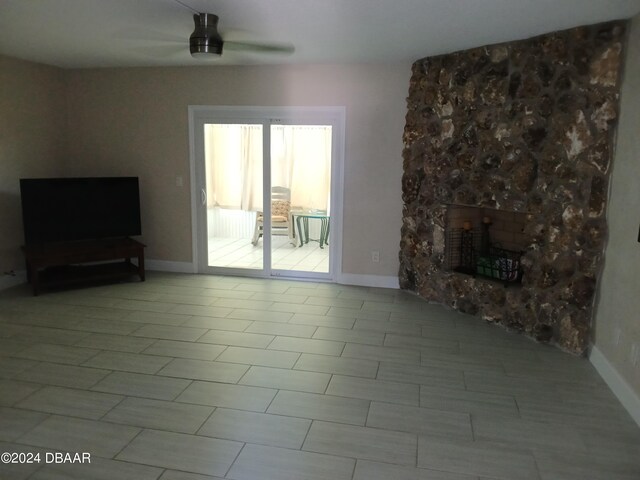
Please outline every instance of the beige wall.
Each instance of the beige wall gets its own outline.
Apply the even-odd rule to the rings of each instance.
[[[636,16],[632,21],[626,56],[626,62],[621,97],[621,112],[618,130],[618,138],[613,167],[608,211],[609,237],[605,255],[605,265],[601,282],[595,322],[595,345],[640,398],[640,364],[632,365],[632,346],[636,345],[640,357],[640,244],[637,239],[640,220],[640,16]]]
[[[65,98],[65,72],[62,70],[6,57],[0,55],[0,278],[5,271],[25,269],[20,249],[23,239],[21,211],[19,192],[19,179],[25,177],[54,176],[60,174],[60,165],[64,152],[66,111]]]
[[[346,157],[345,166],[343,272],[352,274],[397,276],[402,204],[401,198],[402,140],[410,67],[409,63],[396,65],[355,65],[162,68],[79,70],[69,72],[68,93],[69,157],[64,169],[71,175],[136,175],[140,177],[144,240],[148,245],[148,257],[156,260],[190,262],[192,258],[189,171],[188,105],[311,106],[346,106]],[[371,250],[380,251],[380,263],[371,263]],[[184,187],[176,187],[176,175],[184,178]]]

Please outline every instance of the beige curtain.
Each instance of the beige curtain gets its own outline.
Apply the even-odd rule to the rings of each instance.
[[[207,206],[249,211],[257,211],[262,209],[262,166],[263,162],[262,153],[263,149],[262,130],[262,125],[208,124],[205,127],[205,164],[207,175]]]
[[[263,174],[262,133],[262,125],[243,125],[209,124],[205,126],[205,155],[207,178],[208,206],[251,211],[262,211],[262,178]],[[277,125],[271,127],[271,153],[272,185],[286,187],[291,190],[291,204],[295,207],[329,211],[331,160],[331,126],[299,126]]]
[[[277,125],[271,127],[271,143],[272,185],[279,185],[291,189],[291,206],[319,210],[329,210],[330,185],[331,181],[331,126],[299,126]]]

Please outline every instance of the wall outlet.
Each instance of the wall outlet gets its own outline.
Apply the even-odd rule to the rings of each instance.
[[[377,263],[381,262],[380,261],[380,252],[378,251],[373,251],[372,250],[371,255],[372,262]]]
[[[181,176],[176,176],[175,183],[176,183],[176,187],[183,187],[184,183],[183,181],[183,177]]]

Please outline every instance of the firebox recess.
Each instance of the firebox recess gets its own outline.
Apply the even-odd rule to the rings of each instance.
[[[519,285],[523,279],[522,256],[532,243],[525,233],[526,214],[479,207],[456,205],[448,205],[445,226],[445,264],[447,269],[451,271],[503,282],[505,286]]]

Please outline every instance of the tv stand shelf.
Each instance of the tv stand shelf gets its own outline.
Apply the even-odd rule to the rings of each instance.
[[[134,275],[138,275],[141,281],[145,281],[144,256],[144,244],[130,238],[98,240],[22,246],[25,255],[28,279],[32,286],[34,295],[38,295],[42,286],[57,286],[124,278]],[[131,258],[137,258],[137,265],[131,262]]]

